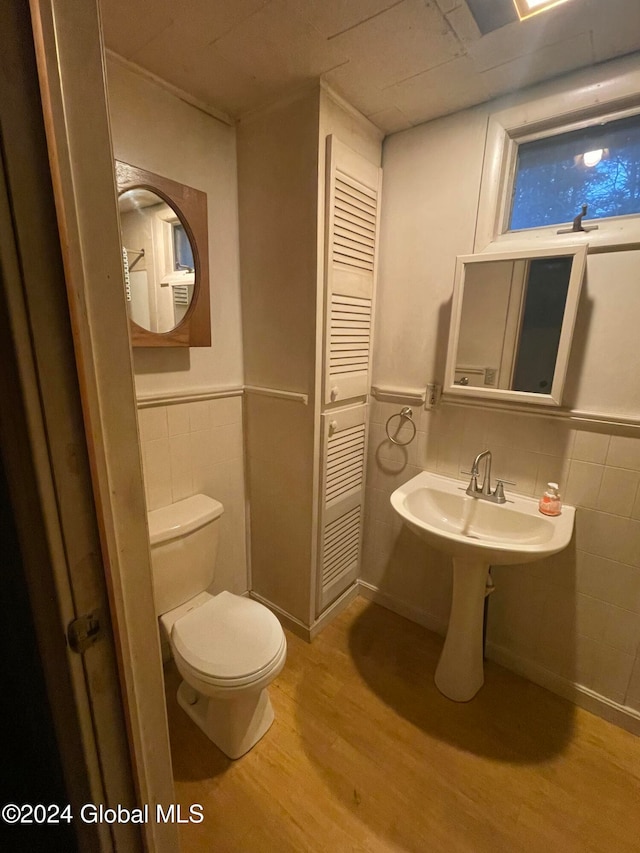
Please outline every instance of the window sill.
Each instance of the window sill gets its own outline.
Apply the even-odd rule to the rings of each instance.
[[[499,235],[480,249],[481,252],[516,251],[543,247],[549,249],[571,245],[587,245],[589,253],[613,251],[628,251],[640,249],[640,216],[629,216],[612,219],[603,219],[585,223],[588,225],[597,224],[599,229],[582,232],[557,233],[559,229],[570,227],[570,225],[562,224],[540,228],[526,229],[508,232]]]

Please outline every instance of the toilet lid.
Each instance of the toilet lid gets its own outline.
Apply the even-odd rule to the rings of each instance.
[[[283,630],[277,618],[266,607],[255,601],[227,592],[222,592],[204,604],[190,611],[175,622],[172,629],[171,638],[176,650],[191,667],[206,676],[223,679],[236,679],[252,675],[268,667],[281,650],[284,640]]]

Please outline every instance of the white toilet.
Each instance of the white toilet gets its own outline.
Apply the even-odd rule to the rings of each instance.
[[[215,596],[206,592],[214,577],[222,504],[205,495],[197,495],[148,513],[156,611],[160,618],[161,631],[166,632],[177,667],[184,680],[178,690],[178,702],[190,717],[221,750],[232,759],[241,757],[266,733],[275,718],[266,687],[282,670],[286,657],[286,639],[278,619],[260,603],[225,591]]]

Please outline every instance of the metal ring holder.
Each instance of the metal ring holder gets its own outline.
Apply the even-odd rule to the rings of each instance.
[[[417,429],[414,421],[413,420],[413,413],[411,407],[404,407],[400,412],[390,416],[386,423],[385,429],[388,439],[394,444],[400,446],[406,446],[415,438]],[[413,432],[410,438],[404,442],[399,441],[390,434],[389,429],[389,424],[394,417],[399,417],[401,422],[396,433],[397,434],[401,428],[404,421],[408,420],[413,428]]]

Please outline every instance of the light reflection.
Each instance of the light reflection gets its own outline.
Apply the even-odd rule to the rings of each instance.
[[[602,160],[604,153],[604,149],[598,149],[593,151],[585,152],[582,156],[582,158],[585,166],[590,167],[590,168],[596,166]]]
[[[527,18],[552,8],[568,1],[566,0],[514,0],[514,4],[516,8],[519,17],[521,21]]]

